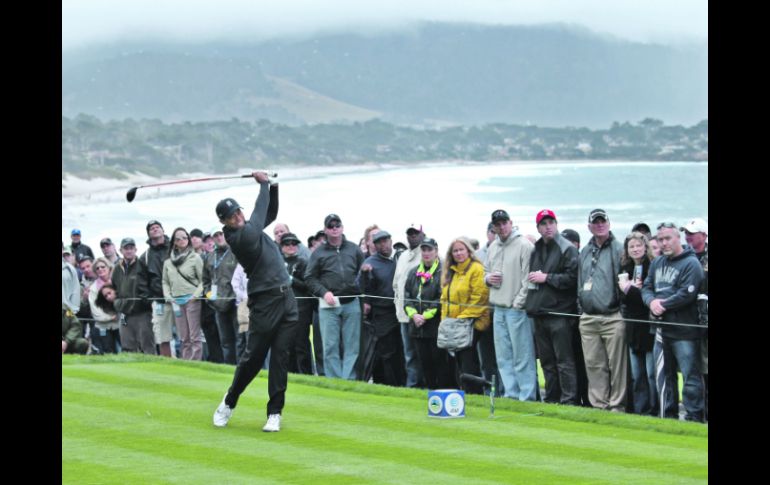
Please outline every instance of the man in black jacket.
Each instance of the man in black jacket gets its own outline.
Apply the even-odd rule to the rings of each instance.
[[[357,244],[347,241],[343,233],[344,229],[339,216],[335,214],[329,214],[324,221],[326,241],[312,253],[305,276],[305,280],[311,293],[319,299],[319,320],[322,337],[324,354],[323,358],[325,375],[329,377],[341,378],[352,380],[356,379],[355,365],[359,355],[361,328],[361,310],[359,301],[356,296],[361,292],[355,280],[365,257]]]
[[[119,329],[121,345],[123,350],[155,355],[156,351],[152,325],[152,319],[150,303],[147,299],[149,294],[147,283],[147,269],[145,264],[137,257],[135,241],[131,238],[125,238],[120,242],[121,247],[120,251],[123,256],[113,270],[112,281],[118,296],[114,303],[115,309],[124,316]]]
[[[527,312],[534,320],[538,352],[546,383],[544,401],[565,404],[578,405],[575,355],[572,345],[572,335],[573,317],[555,315],[551,313],[564,313],[575,314],[577,310],[577,290],[578,252],[574,245],[559,233],[555,214],[549,210],[543,210],[536,215],[537,229],[541,237],[536,243],[530,259],[529,288],[525,305]]]
[[[360,282],[365,294],[385,298],[372,298],[368,296],[364,298],[364,313],[369,315],[374,327],[376,339],[372,375],[374,382],[394,386],[403,386],[406,382],[405,378],[404,355],[400,324],[396,314],[396,309],[393,303],[394,294],[393,281],[397,263],[392,258],[392,240],[390,235],[387,231],[381,230],[371,237],[377,252],[365,260],[361,267],[360,274]]]
[[[276,219],[278,202],[277,185],[270,187],[268,176],[265,172],[252,172],[253,177],[260,185],[260,192],[250,218],[246,220],[239,204],[232,198],[223,199],[217,204],[216,211],[218,218],[225,226],[223,230],[227,243],[248,276],[248,292],[249,323],[247,347],[238,363],[231,386],[213,416],[214,425],[220,427],[226,426],[241,394],[258,373],[269,350],[271,351],[268,380],[267,421],[262,431],[275,432],[280,430],[281,414],[285,401],[289,348],[293,341],[297,326],[298,314],[295,298],[281,252],[273,240],[262,230]]]
[[[152,322],[155,341],[158,345],[160,355],[171,357],[171,348],[170,343],[173,337],[172,329],[174,324],[174,318],[171,304],[165,302],[162,285],[163,266],[164,262],[169,256],[170,239],[164,234],[164,230],[160,222],[156,220],[150,220],[145,227],[148,235],[147,243],[149,247],[141,257],[147,269],[146,278],[149,293],[148,298],[152,305],[153,311]]]

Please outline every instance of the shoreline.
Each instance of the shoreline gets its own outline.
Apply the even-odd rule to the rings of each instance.
[[[304,180],[317,177],[406,169],[440,168],[446,166],[511,165],[534,164],[540,165],[571,164],[646,163],[708,163],[708,161],[692,162],[688,161],[620,160],[507,160],[485,161],[463,160],[429,160],[417,162],[394,161],[386,163],[368,163],[356,165],[286,166],[279,169],[267,168],[279,173],[278,181]],[[62,200],[74,203],[88,201],[110,202],[116,200],[125,200],[126,193],[130,188],[148,184],[217,176],[234,176],[248,173],[255,169],[245,168],[242,171],[216,175],[202,172],[187,172],[172,176],[156,177],[141,173],[124,173],[128,179],[116,179],[100,177],[85,179],[65,173],[66,178],[62,180]],[[223,180],[219,181],[208,181],[199,185],[165,186],[161,195],[160,188],[149,188],[142,193],[143,198],[156,198],[164,196],[186,194],[228,187],[235,180]]]

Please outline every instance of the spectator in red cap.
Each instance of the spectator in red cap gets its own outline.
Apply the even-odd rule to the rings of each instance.
[[[536,214],[537,231],[542,236],[535,244],[531,257],[527,279],[529,283],[526,306],[528,314],[533,317],[539,357],[545,380],[544,402],[578,405],[579,401],[573,335],[574,318],[557,314],[577,314],[577,264],[578,252],[574,245],[560,234],[556,215],[552,210],[544,209]]]

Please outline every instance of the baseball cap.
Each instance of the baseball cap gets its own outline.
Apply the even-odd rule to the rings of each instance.
[[[555,220],[556,221],[557,220],[556,216],[554,212],[548,209],[545,209],[541,211],[536,215],[536,223],[539,224],[544,218],[549,217]]]
[[[690,221],[685,225],[679,228],[680,230],[689,232],[690,233],[695,233],[702,232],[707,235],[708,233],[708,224],[704,219],[700,218],[695,218]]]
[[[74,229],[71,231],[71,235],[81,235],[81,231],[78,229]]]
[[[508,214],[505,210],[499,209],[500,210],[495,210],[492,214],[491,218],[491,222],[494,224],[500,221],[506,220],[510,220],[510,218]]]
[[[237,210],[243,208],[232,198],[225,198],[218,203],[216,207],[216,214],[220,220],[224,220],[228,218],[234,214]]]
[[[372,242],[375,243],[383,239],[390,238],[391,236],[387,231],[381,230],[375,234],[372,239]]]
[[[88,260],[93,261],[93,259],[90,255],[80,253],[82,254],[77,255],[77,259],[76,257],[78,263],[83,261]]]
[[[104,247],[106,245],[113,245],[113,243],[110,238],[106,237],[107,238],[103,238],[100,242],[100,247]]]
[[[162,225],[159,221],[155,220],[151,220],[147,223],[146,227],[146,231],[149,235],[149,230],[151,226],[156,225],[157,225],[161,227],[162,230],[163,226]]]
[[[63,254],[72,254],[72,250],[71,250],[70,246],[66,246],[63,244],[62,243],[62,248]]]
[[[580,244],[580,236],[578,232],[572,229],[565,229],[560,233],[562,237],[563,237],[571,242]]]
[[[203,237],[203,233],[201,229],[197,228],[195,228],[190,231],[190,237],[197,237],[201,238]]]
[[[651,233],[651,231],[650,226],[643,222],[637,222],[632,228],[632,232],[636,232],[638,231],[640,232]]]
[[[602,218],[609,222],[609,217],[608,217],[606,212],[602,209],[594,209],[589,213],[588,222],[590,223],[594,223],[595,219],[600,218]]]
[[[327,215],[324,220],[324,227],[328,227],[331,222],[336,221],[341,224],[342,224],[341,219],[337,214],[332,213],[332,214]]]
[[[438,245],[436,241],[432,238],[427,237],[420,243],[420,247],[424,246],[428,246],[433,248],[438,249]]]
[[[281,238],[281,245],[283,245],[289,242],[294,242],[298,244],[302,243],[301,242],[297,236],[293,233],[289,232],[290,233],[285,233]]]
[[[212,238],[212,234],[209,232],[204,232],[202,238],[203,241],[205,241],[210,238]]]
[[[136,246],[134,239],[129,237],[128,237],[121,239],[120,246],[122,248],[126,247],[124,246],[132,245]]]
[[[411,231],[423,232],[422,224],[413,223],[407,228],[406,232],[407,234]]]

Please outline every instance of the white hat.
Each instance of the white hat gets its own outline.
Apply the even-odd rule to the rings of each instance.
[[[684,226],[680,227],[680,230],[689,232],[690,233],[697,233],[701,232],[707,235],[708,233],[708,223],[704,219],[700,218],[695,218],[690,221]]]

